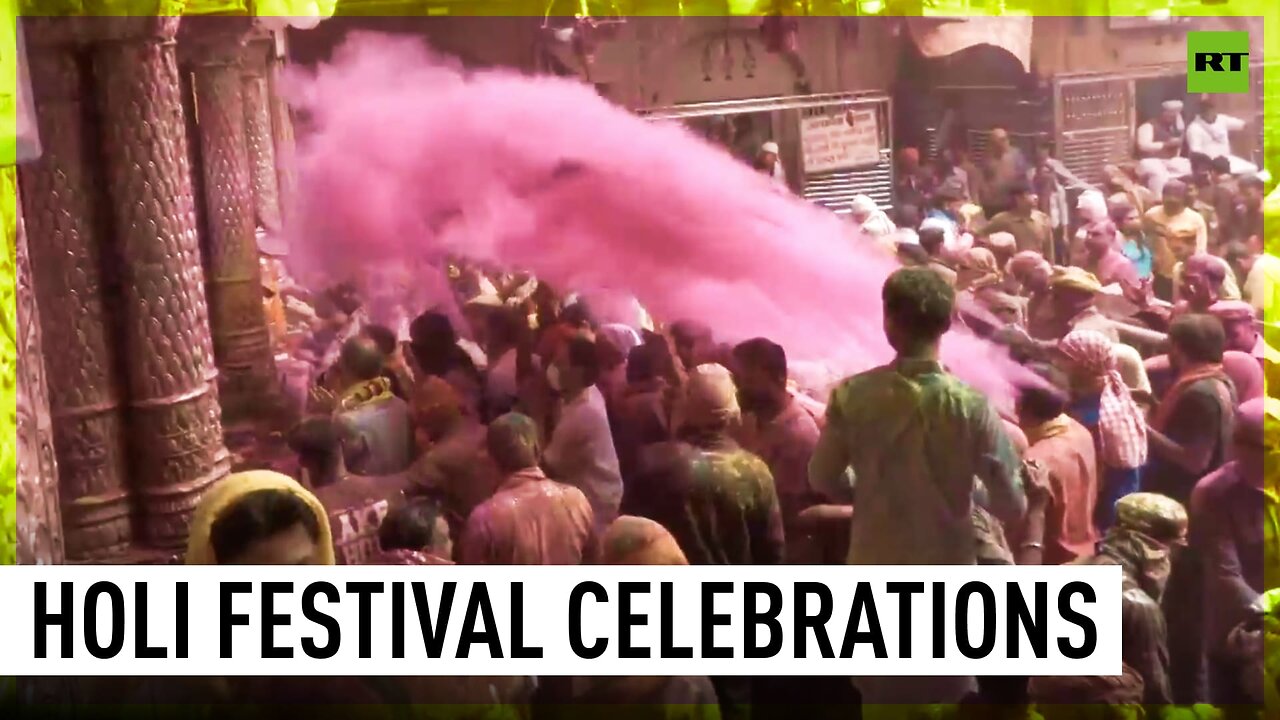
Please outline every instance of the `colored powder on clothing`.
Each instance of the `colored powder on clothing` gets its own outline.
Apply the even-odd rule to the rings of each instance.
[[[828,211],[778,191],[770,181],[674,123],[646,120],[598,96],[590,86],[565,79],[503,71],[466,71],[434,54],[415,39],[353,34],[326,65],[290,72],[284,90],[300,115],[297,187],[289,233],[295,253],[315,267],[353,267],[374,259],[416,264],[454,253],[532,272],[558,289],[609,289],[634,295],[656,319],[697,318],[715,328],[717,339],[730,342],[763,335],[783,345],[794,360],[826,365],[834,376],[869,369],[893,357],[882,329],[880,287],[897,265],[873,245],[855,246],[850,226]],[[964,332],[954,331],[944,340],[944,360],[957,374],[1006,405],[1021,371],[1001,350]]]

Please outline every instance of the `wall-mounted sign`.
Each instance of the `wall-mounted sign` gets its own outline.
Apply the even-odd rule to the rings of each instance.
[[[803,163],[806,174],[814,174],[849,168],[875,165],[879,163],[881,146],[877,111],[873,109],[859,110],[850,109],[801,119],[800,129]]]

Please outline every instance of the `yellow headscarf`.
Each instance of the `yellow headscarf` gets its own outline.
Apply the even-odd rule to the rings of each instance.
[[[213,565],[217,563],[211,542],[212,525],[225,511],[248,494],[263,490],[288,491],[303,500],[316,516],[320,534],[318,542],[320,550],[319,564],[335,565],[335,558],[331,532],[327,513],[318,499],[294,479],[274,471],[257,470],[233,474],[213,486],[202,498],[195,511],[191,524],[185,563],[189,565]]]

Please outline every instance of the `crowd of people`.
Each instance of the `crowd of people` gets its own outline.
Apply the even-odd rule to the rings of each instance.
[[[269,299],[310,297],[268,314],[308,328],[289,348],[308,373],[305,415],[287,437],[299,460],[298,478],[263,470],[235,474],[204,498],[193,525],[188,562],[278,564],[348,562],[326,498],[357,498],[343,487],[378,487],[390,500],[363,562],[401,564],[1113,564],[1123,569],[1123,676],[1090,678],[687,678],[394,679],[365,686],[353,679],[302,692],[431,702],[491,703],[538,712],[569,702],[667,706],[666,715],[737,718],[806,700],[867,709],[930,703],[958,714],[977,706],[1012,717],[1044,716],[1089,703],[1115,717],[1224,712],[1250,718],[1277,689],[1263,675],[1263,643],[1280,584],[1280,487],[1262,469],[1280,450],[1279,357],[1262,321],[1280,265],[1263,247],[1262,210],[1268,178],[1194,155],[1185,172],[1154,178],[1148,162],[1107,168],[1105,187],[1091,187],[1040,146],[1030,161],[997,130],[980,165],[955,148],[926,163],[913,148],[901,150],[893,218],[862,195],[852,203],[852,237],[902,261],[882,287],[884,330],[896,360],[845,380],[820,399],[795,386],[784,347],[764,337],[729,343],[697,320],[654,321],[640,307],[628,323],[599,320],[590,300],[559,292],[529,275],[453,258],[447,272],[460,312],[434,307],[398,328],[371,323],[366,308],[378,288],[349,281],[312,296],[290,284],[272,259]],[[1002,411],[939,363],[939,340],[956,325],[988,338],[1032,370],[1013,411]],[[245,681],[240,698],[284,692]]]

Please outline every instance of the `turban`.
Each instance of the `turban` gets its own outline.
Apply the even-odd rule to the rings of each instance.
[[[1188,517],[1184,506],[1176,500],[1160,494],[1141,492],[1125,496],[1116,502],[1116,524],[1125,529],[1139,532],[1159,542],[1170,544],[1181,541],[1185,536],[1188,525]]]
[[[685,387],[684,404],[685,424],[695,427],[704,427],[728,424],[736,420],[740,415],[735,383],[730,372],[720,364],[704,364],[698,366],[690,373]]]
[[[868,196],[863,194],[859,194],[852,199],[850,207],[855,212],[867,214],[873,213],[879,209],[878,205]]]
[[[1058,349],[1071,362],[1085,372],[1103,380],[1099,417],[1099,431],[1102,459],[1107,467],[1125,469],[1139,468],[1146,462],[1147,450],[1146,422],[1119,370],[1119,360],[1113,343],[1103,334],[1090,330],[1077,330],[1070,333],[1059,342]]]
[[[1257,317],[1256,309],[1249,303],[1237,300],[1223,300],[1215,303],[1209,308],[1209,313],[1218,318],[1225,323],[1246,320],[1255,321]]]
[[[1092,293],[1102,292],[1102,286],[1094,275],[1076,266],[1071,266],[1057,269],[1051,281],[1051,287],[1056,288],[1072,289]]]
[[[991,248],[998,250],[1006,251],[1016,248],[1016,239],[1013,234],[1006,232],[996,232],[989,236],[987,241]]]

